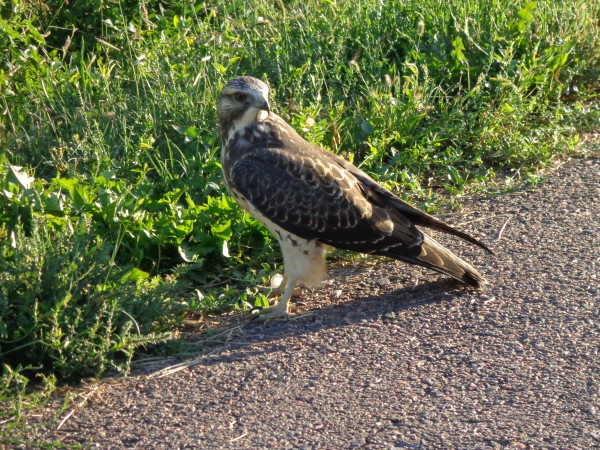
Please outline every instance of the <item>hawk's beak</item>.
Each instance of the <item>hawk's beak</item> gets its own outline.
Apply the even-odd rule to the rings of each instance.
[[[270,108],[269,104],[267,100],[263,100],[265,101],[259,106],[258,107],[259,109],[267,112],[267,114],[270,114]]]

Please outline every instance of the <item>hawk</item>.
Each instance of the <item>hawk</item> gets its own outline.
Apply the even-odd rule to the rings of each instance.
[[[487,246],[472,237],[413,207],[383,187],[362,171],[340,157],[305,140],[279,116],[270,112],[267,85],[260,80],[246,76],[230,80],[223,89],[216,105],[222,143],[221,161],[225,184],[236,201],[276,237],[281,247],[284,263],[284,277],[276,292],[282,296],[276,306],[261,311],[261,318],[288,318],[288,304],[296,286],[301,284],[310,287],[318,286],[325,274],[325,252],[330,247],[389,257],[428,268],[450,276],[470,286],[479,287],[484,280],[481,274],[470,264],[454,254],[418,228],[422,226],[452,234],[493,253]]]

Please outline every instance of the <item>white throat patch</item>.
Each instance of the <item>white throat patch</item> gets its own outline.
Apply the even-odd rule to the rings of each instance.
[[[254,107],[249,107],[240,118],[234,120],[233,124],[233,128],[237,129],[241,129],[258,121],[265,120],[268,116],[268,112]]]
[[[268,118],[269,114],[267,111],[261,110],[254,107],[250,107],[244,113],[241,117],[233,121],[232,125],[229,129],[227,136],[227,144],[231,141],[238,131],[244,129],[246,126],[251,125],[257,122],[262,121]]]
[[[263,121],[267,119],[269,115],[269,113],[268,112],[264,110],[260,110],[257,115],[256,118],[257,121]]]

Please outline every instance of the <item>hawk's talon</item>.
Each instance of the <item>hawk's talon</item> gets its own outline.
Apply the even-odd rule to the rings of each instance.
[[[281,305],[275,305],[277,306],[262,309],[252,317],[251,321],[255,321],[264,322],[271,320],[286,320],[286,321],[290,319],[289,313],[279,306]]]

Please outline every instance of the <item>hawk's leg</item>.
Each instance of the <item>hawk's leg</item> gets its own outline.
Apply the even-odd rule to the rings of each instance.
[[[285,230],[274,227],[273,233],[277,235],[282,251],[284,263],[284,274],[279,287],[274,289],[271,294],[278,294],[283,293],[275,306],[262,310],[257,317],[263,320],[288,318],[290,298],[294,295],[296,287],[300,284],[310,287],[314,287],[319,285],[325,273],[325,246],[315,241],[305,239],[289,234]]]
[[[282,296],[278,302],[275,306],[263,309],[258,315],[258,319],[263,321],[275,319],[289,319],[288,309],[290,300],[294,292],[296,281],[289,282],[288,281]],[[282,284],[286,281],[286,278],[283,279]]]

